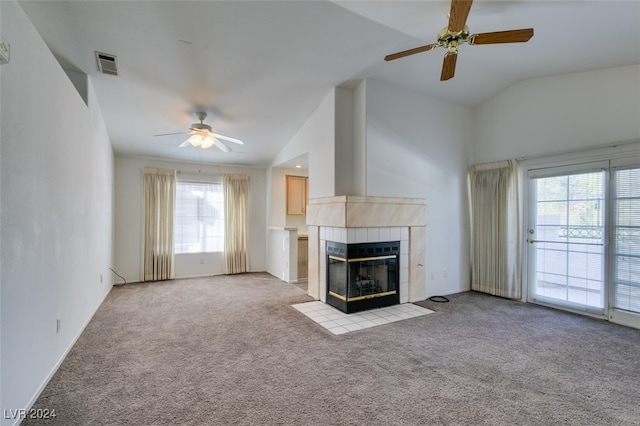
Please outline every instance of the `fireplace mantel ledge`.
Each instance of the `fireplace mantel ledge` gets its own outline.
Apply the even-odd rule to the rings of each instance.
[[[310,199],[307,208],[307,226],[324,226],[350,228],[367,227],[426,226],[427,205],[425,199],[390,197],[375,197],[343,195],[339,196]]]

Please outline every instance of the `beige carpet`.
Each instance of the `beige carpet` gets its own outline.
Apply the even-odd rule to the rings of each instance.
[[[207,425],[411,425],[415,424],[556,425],[640,425],[640,331],[572,314],[470,292],[452,296],[447,304],[420,302],[435,313],[335,336],[290,305],[311,300],[301,289],[263,273],[130,285],[114,288],[33,408],[56,409],[57,419],[47,422],[63,425],[169,425],[180,424]],[[47,423],[27,421],[23,424]]]

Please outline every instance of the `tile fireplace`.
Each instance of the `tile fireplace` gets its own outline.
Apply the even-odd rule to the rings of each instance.
[[[424,300],[426,294],[424,265],[425,255],[426,203],[423,199],[381,197],[337,196],[333,197],[310,199],[307,209],[307,221],[309,236],[309,268],[308,291],[312,297],[336,307],[344,312],[350,312],[412,301]],[[335,284],[334,277],[345,278],[340,284]]]

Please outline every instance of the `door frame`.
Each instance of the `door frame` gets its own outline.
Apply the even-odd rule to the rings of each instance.
[[[524,278],[527,284],[526,301],[595,317],[600,318],[606,318],[608,314],[609,299],[608,272],[608,238],[610,205],[609,200],[609,180],[610,160],[601,160],[561,166],[541,167],[532,168],[527,171],[526,177],[527,197],[524,201],[527,209],[527,219],[524,223],[525,241],[525,247],[523,253],[526,258],[527,267]],[[606,231],[603,242],[602,265],[603,270],[602,281],[602,290],[603,305],[602,310],[594,308],[589,308],[585,305],[584,309],[568,302],[564,304],[546,303],[535,299],[533,292],[534,288],[532,281],[535,277],[536,268],[530,267],[536,254],[535,245],[529,243],[530,237],[530,228],[537,226],[532,222],[536,217],[536,211],[537,203],[532,202],[533,198],[532,189],[536,179],[540,178],[583,174],[604,171],[602,194],[605,206],[603,213],[603,227]]]
[[[538,169],[544,169],[556,167],[579,166],[586,163],[593,163],[603,161],[610,161],[609,176],[611,176],[611,171],[620,165],[627,166],[634,164],[640,164],[640,140],[631,140],[606,145],[537,156],[519,158],[518,160],[521,219],[520,227],[523,237],[521,241],[521,251],[522,255],[521,264],[522,302],[529,302],[528,297],[530,292],[529,279],[528,233],[531,210],[529,203],[530,197],[529,172]],[[608,319],[612,322],[640,329],[640,314],[617,311],[607,305]],[[606,241],[605,277],[606,282],[607,301],[609,300],[611,288],[610,281],[611,268],[609,263],[611,258],[608,241]],[[607,209],[606,214],[611,217],[612,203],[607,199]],[[572,311],[584,315],[593,316],[582,311]],[[607,220],[604,226],[610,226],[611,221]],[[610,185],[608,181],[606,190],[610,192]],[[572,310],[554,306],[552,307],[563,310]]]

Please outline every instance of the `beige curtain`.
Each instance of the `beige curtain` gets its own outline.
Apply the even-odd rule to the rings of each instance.
[[[144,213],[143,262],[142,281],[151,281],[172,279],[174,275],[174,254],[173,231],[174,212],[176,185],[176,170],[149,168],[144,168],[143,173]]]
[[[471,225],[472,290],[508,298],[517,299],[521,297],[518,196],[517,169],[515,160],[469,166]]]
[[[247,272],[248,262],[247,239],[248,192],[249,186],[249,177],[246,175],[223,175],[223,183],[225,218],[224,261],[224,274],[234,274]]]

